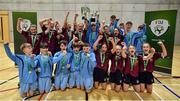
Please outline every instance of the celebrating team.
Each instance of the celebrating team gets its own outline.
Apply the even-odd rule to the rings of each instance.
[[[96,19],[83,17],[84,23],[77,23],[78,14],[75,14],[73,25],[73,31],[71,25],[67,21],[69,15],[69,11],[65,18],[64,25],[61,27],[57,21],[55,22],[50,18],[44,19],[39,22],[42,32],[37,34],[37,29],[36,25],[31,25],[29,31],[24,31],[20,28],[20,24],[23,19],[19,18],[17,22],[17,30],[20,34],[24,36],[27,42],[22,44],[20,48],[23,51],[24,55],[13,54],[10,49],[8,43],[5,43],[4,46],[8,57],[18,65],[20,85],[20,93],[22,97],[32,96],[37,87],[40,93],[49,92],[52,87],[56,90],[60,89],[64,91],[67,87],[71,88],[75,87],[86,91],[87,92],[91,92],[94,86],[95,89],[101,88],[105,90],[109,80],[112,89],[119,93],[120,90],[127,91],[131,84],[136,92],[144,92],[146,88],[148,93],[152,93],[152,85],[154,81],[153,73],[155,61],[160,58],[163,58],[167,56],[167,52],[164,45],[161,40],[158,43],[162,49],[162,52],[156,52],[154,48],[151,47],[149,43],[146,42],[146,25],[144,24],[140,25],[136,32],[130,31],[133,24],[130,20],[124,26],[124,23],[120,23],[118,26],[118,20],[114,14],[110,18],[110,25],[106,25],[105,21],[99,22],[99,15],[96,15]]]

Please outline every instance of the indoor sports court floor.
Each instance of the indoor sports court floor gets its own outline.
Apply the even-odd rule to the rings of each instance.
[[[153,87],[153,92],[152,94],[142,93],[137,93],[132,90],[132,88],[127,92],[123,92],[117,93],[113,91],[110,90],[110,86],[109,85],[105,91],[100,89],[94,90],[89,94],[85,93],[85,92],[78,89],[70,89],[72,90],[67,89],[66,91],[53,91],[47,94],[42,95],[38,95],[25,99],[28,100],[90,100],[139,100],[178,100],[180,101],[180,78],[173,78],[166,74],[161,74],[157,72],[154,73],[155,78],[155,82]],[[15,67],[13,62],[7,57],[3,48],[3,44],[1,42],[0,45],[0,93],[0,100],[4,101],[11,100],[21,100],[17,86],[18,80],[18,72],[17,68],[13,68]],[[173,76],[175,76],[180,73],[180,71],[177,66],[180,66],[180,46],[175,46],[174,56],[173,65]],[[12,51],[13,49],[13,44],[10,44]]]

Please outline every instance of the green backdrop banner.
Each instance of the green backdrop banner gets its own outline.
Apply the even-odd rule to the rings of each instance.
[[[155,66],[156,66],[155,70],[162,72],[171,73],[172,63],[173,56],[174,42],[175,30],[176,26],[176,22],[177,10],[164,10],[162,11],[151,11],[145,12],[145,22],[147,25],[147,30],[146,34],[147,36],[147,40],[156,50],[157,51],[161,51],[161,49],[159,45],[157,44],[158,40],[162,40],[165,45],[167,49],[168,55],[165,59],[161,59],[157,60]]]
[[[12,12],[13,25],[14,39],[14,49],[16,54],[22,54],[22,51],[20,51],[20,45],[25,42],[25,40],[23,36],[19,33],[17,31],[16,27],[17,23],[17,19],[20,18],[27,19],[31,21],[31,23],[37,25],[37,13],[35,12]]]

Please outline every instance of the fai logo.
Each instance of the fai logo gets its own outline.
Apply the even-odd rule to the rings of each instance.
[[[24,31],[28,31],[31,25],[31,21],[27,19],[23,19],[20,24],[21,29]]]
[[[151,30],[156,36],[160,36],[164,34],[167,30],[170,25],[169,24],[167,20],[163,19],[155,19],[157,20],[153,20],[149,26],[150,26]]]

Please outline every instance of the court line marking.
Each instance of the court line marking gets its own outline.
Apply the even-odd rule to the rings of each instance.
[[[134,92],[138,97],[141,101],[144,101],[142,97],[136,92],[134,90]]]
[[[9,81],[14,79],[18,77],[18,76],[19,75],[15,76],[5,81],[0,83],[0,85],[7,83]]]
[[[5,68],[0,70],[0,72],[1,72],[8,69],[13,68],[11,67],[7,68]]]
[[[0,90],[0,92],[4,92],[12,90],[18,89],[18,87],[13,87],[15,88],[3,89],[5,90]]]
[[[8,82],[11,83],[15,83],[20,82],[16,80],[12,80]],[[3,82],[8,80],[0,80],[0,82]]]
[[[154,71],[153,73],[163,76],[167,77],[171,76],[171,75],[167,73],[157,72],[159,71]]]
[[[21,99],[23,100],[21,101],[25,101],[28,97],[25,97]]]
[[[163,84],[160,80],[155,77],[154,77],[161,85],[174,95],[178,98],[180,99],[180,96],[177,94],[167,86]]]
[[[44,101],[47,101],[48,98],[53,89],[54,85],[53,83],[49,92],[45,98]]]
[[[24,101],[36,96],[40,95],[41,94],[37,94],[35,95],[23,98],[22,100]]]
[[[162,100],[160,101],[165,101],[154,89],[153,92]]]
[[[180,86],[180,84],[163,84],[165,85],[169,85]],[[155,85],[163,85],[161,84],[152,84]]]
[[[88,101],[89,97],[87,92],[85,90],[85,101]]]

